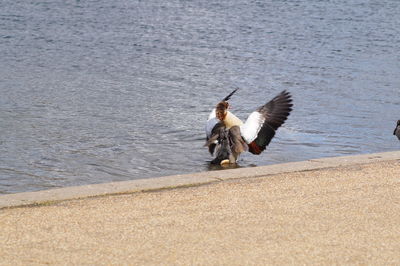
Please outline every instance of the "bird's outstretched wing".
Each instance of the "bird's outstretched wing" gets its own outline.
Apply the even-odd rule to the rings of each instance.
[[[241,135],[248,145],[249,152],[256,154],[260,154],[266,147],[274,136],[276,131],[285,121],[289,115],[292,109],[292,101],[290,93],[286,91],[283,91],[270,101],[253,112],[249,116],[244,124],[240,126]]]

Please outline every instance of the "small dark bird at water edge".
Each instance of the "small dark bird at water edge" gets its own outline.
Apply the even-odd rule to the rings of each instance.
[[[397,136],[397,137],[400,141],[400,120],[398,120],[397,123],[396,128],[394,130],[393,135]]]

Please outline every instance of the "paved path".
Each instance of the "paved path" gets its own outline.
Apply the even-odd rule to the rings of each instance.
[[[0,265],[70,264],[81,265],[123,264],[140,265],[204,265],[327,264],[347,264],[400,265],[400,160],[393,160],[306,171],[285,173],[211,183],[200,186],[65,201],[36,207],[20,207],[0,210]]]

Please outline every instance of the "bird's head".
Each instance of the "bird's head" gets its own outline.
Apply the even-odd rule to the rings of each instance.
[[[229,103],[226,101],[222,101],[218,103],[216,107],[216,117],[221,121],[223,121],[225,119],[227,112],[227,111],[229,107]]]

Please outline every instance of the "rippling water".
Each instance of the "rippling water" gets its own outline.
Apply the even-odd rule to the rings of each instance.
[[[400,118],[400,2],[396,0],[357,1],[353,0],[242,1],[160,0],[73,1],[49,0],[37,1],[1,0],[0,16],[0,194],[84,184],[117,181],[210,170],[208,162],[211,158],[204,147],[204,123],[212,107],[236,86],[242,88],[231,100],[233,112],[244,120],[251,111],[285,88],[293,94],[295,107],[286,124],[280,129],[266,152],[259,156],[248,154],[242,156],[239,165],[245,167],[322,157],[386,151],[400,149],[400,144],[392,134],[396,120]]]

